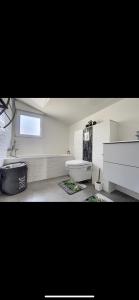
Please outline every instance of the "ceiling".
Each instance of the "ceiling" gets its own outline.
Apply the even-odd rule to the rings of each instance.
[[[82,119],[90,115],[95,113],[100,110],[120,100],[121,99],[113,98],[18,98],[18,100],[27,104],[33,107],[34,108],[38,109],[49,116],[51,116],[65,123],[70,125],[81,120]]]

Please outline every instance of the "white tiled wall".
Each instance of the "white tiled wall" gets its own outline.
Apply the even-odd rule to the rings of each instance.
[[[2,158],[6,156],[7,152],[7,150],[10,146],[11,138],[11,125],[5,129],[5,132],[2,132],[0,135],[0,157],[2,161]],[[0,116],[1,120],[5,121],[6,116]]]

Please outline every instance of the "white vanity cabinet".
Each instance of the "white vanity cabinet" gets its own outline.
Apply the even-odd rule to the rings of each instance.
[[[132,191],[136,193],[139,193],[139,141],[120,141],[122,142],[108,143],[104,144],[104,178],[108,181],[106,182],[111,182],[122,187]]]

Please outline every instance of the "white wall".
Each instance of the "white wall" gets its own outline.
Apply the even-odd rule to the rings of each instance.
[[[6,157],[7,153],[7,149],[10,147],[11,137],[12,130],[11,129],[11,124],[10,126],[6,128],[4,133],[0,134],[0,159]],[[1,121],[2,119],[4,122],[6,118],[5,114],[4,116],[0,116]],[[2,160],[1,159],[0,165],[2,164]]]
[[[68,148],[68,143],[69,127],[61,122],[58,121],[53,118],[47,116],[42,114],[43,116],[43,137],[41,138],[34,138],[16,137],[16,141],[17,141],[16,145],[18,149],[17,154],[21,155],[28,154],[64,154],[67,152]],[[16,105],[17,109],[22,110],[39,113],[40,114],[38,111],[24,104],[17,102],[16,101]]]
[[[83,130],[79,130],[75,132],[74,139],[74,156],[76,160],[82,160],[83,154]]]
[[[70,148],[72,154],[74,154],[74,134],[76,130],[79,130],[84,128],[87,123],[91,120],[99,122],[106,120],[113,120],[119,123],[119,139],[122,140],[135,140],[136,138],[135,136],[136,130],[139,130],[139,98],[135,99],[129,99],[131,98],[127,99],[124,99],[92,115],[91,115],[84,119],[70,126],[69,135],[69,150]]]
[[[44,125],[45,133],[45,137],[38,143],[38,139],[33,141],[32,139],[28,138],[18,138],[17,143],[17,147],[19,148],[19,152],[24,154],[28,152],[38,153],[55,154],[62,154],[66,152],[68,147],[74,155],[74,132],[77,130],[83,129],[87,122],[92,119],[92,120],[101,121],[111,119],[115,121],[119,122],[120,126],[119,134],[120,140],[125,140],[136,139],[135,134],[136,130],[139,130],[139,99],[124,99],[98,112],[93,115],[91,115],[77,123],[73,124],[70,128],[64,124],[53,119],[49,117],[45,117],[45,127]],[[11,136],[11,126],[9,126],[6,131],[5,135],[0,135],[0,156],[5,155],[5,153],[10,144]],[[36,112],[36,110],[20,103],[18,103],[17,108],[34,112]],[[69,143],[68,140],[68,134],[69,136]]]

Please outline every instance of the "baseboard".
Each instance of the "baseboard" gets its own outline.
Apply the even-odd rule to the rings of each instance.
[[[118,185],[115,185],[115,189],[128,195],[138,200],[139,200],[139,194],[129,190],[125,188]]]

